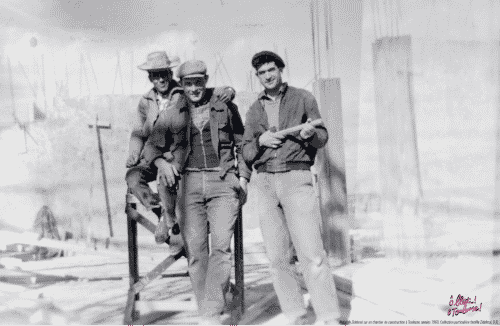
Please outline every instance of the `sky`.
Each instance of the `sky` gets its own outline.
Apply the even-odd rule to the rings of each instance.
[[[310,89],[314,71],[309,0],[142,0],[85,0],[1,0],[0,5],[0,80],[3,85],[13,84],[15,99],[28,98],[27,93],[37,93],[37,102],[49,105],[59,85],[68,83],[70,97],[98,94],[142,94],[150,87],[145,73],[136,67],[145,61],[148,52],[165,49],[169,55],[178,55],[182,61],[195,58],[206,61],[210,77],[209,86],[231,85],[239,91],[251,89],[249,78],[253,83],[253,89],[261,90],[250,66],[251,56],[262,49],[278,51],[287,64],[284,74],[285,80],[296,86]],[[430,38],[487,40],[498,39],[498,1],[492,0],[401,0],[399,32],[422,38]],[[381,4],[399,2],[380,0],[334,0],[334,19],[341,19],[343,11],[352,9],[348,4],[354,1],[363,2],[363,51],[369,54],[371,42],[377,37],[391,34],[395,28],[388,22],[396,20],[397,7],[387,8]],[[349,28],[337,31],[335,46],[340,50],[353,45],[347,43]],[[1,120],[12,96],[8,87],[2,87],[0,94]],[[349,58],[336,58],[346,73],[349,69]],[[37,47],[30,47],[30,41],[34,36],[37,40]],[[217,62],[222,58],[223,64],[215,75]],[[45,85],[47,102],[40,94]],[[369,69],[369,59],[362,64]],[[10,82],[10,70],[13,77]]]
[[[164,49],[170,54],[179,56],[183,59],[197,58],[207,61],[209,72],[215,70],[215,55],[222,55],[228,74],[224,71],[224,81],[233,83],[236,88],[243,89],[247,87],[247,76],[251,69],[250,60],[253,54],[264,49],[277,49],[283,56],[286,48],[296,82],[305,85],[314,73],[306,71],[312,64],[309,13],[309,1],[303,1],[208,1],[52,1],[32,1],[33,5],[28,9],[15,9],[17,1],[8,0],[0,6],[5,6],[13,12],[13,16],[33,15],[35,19],[21,20],[12,24],[19,29],[7,32],[8,39],[5,51],[11,54],[19,51],[12,42],[13,36],[32,30],[34,35],[38,35],[38,46],[41,53],[45,45],[46,58],[61,55],[61,51],[82,50],[91,54],[104,66],[113,64],[104,62],[106,57],[112,57],[116,66],[116,52],[120,49],[126,75],[130,73],[130,52],[134,51],[134,67],[145,61],[147,53],[156,49]],[[26,39],[16,37],[22,47],[29,44]],[[71,60],[73,55],[64,53],[66,60]],[[100,71],[107,71],[106,67],[98,67]]]

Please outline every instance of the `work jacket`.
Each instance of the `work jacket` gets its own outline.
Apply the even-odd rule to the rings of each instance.
[[[160,113],[157,101],[157,93],[153,88],[141,97],[137,109],[133,114],[132,119],[132,128],[129,145],[129,154],[136,152],[137,153],[141,153],[145,143],[151,133],[154,124],[158,118]],[[169,82],[169,93],[168,91],[169,106],[178,101],[183,91],[175,80]]]
[[[313,165],[317,150],[325,145],[328,140],[328,133],[324,125],[317,126],[315,135],[306,141],[300,138],[300,131],[286,137],[283,141],[282,146],[276,149],[260,146],[259,137],[270,128],[261,94],[248,110],[246,117],[242,155],[248,166],[252,166],[259,172],[268,172],[273,173],[294,170],[308,170]],[[306,122],[309,118],[313,120],[321,118],[316,100],[312,94],[306,90],[285,85],[279,108],[279,130],[283,130]]]
[[[224,103],[215,96],[213,88],[207,88],[206,94],[210,99],[210,128],[212,144],[220,162],[220,174],[221,179],[225,178],[227,172],[231,169],[237,168],[238,176],[250,179],[251,171],[244,161],[242,155],[241,147],[244,131],[244,127],[237,107],[233,102]],[[185,164],[192,150],[190,144],[192,123],[189,113],[189,108],[187,102],[185,99],[178,101],[171,114],[179,119],[174,121],[167,112],[163,112],[154,127],[151,136],[146,145],[144,152],[144,157],[147,164],[153,164],[156,159],[163,156],[164,153],[170,150],[173,157],[167,158],[175,165],[178,170],[183,172]],[[169,137],[173,138],[170,142]],[[185,127],[182,123],[186,123]]]

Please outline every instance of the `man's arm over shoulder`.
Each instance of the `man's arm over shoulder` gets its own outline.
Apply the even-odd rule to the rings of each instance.
[[[162,111],[153,127],[151,133],[144,146],[143,152],[143,156],[147,165],[150,166],[157,158],[162,157],[164,152],[169,149],[166,149],[166,139],[170,134],[170,124],[167,118],[166,111]]]
[[[236,92],[233,87],[227,86],[224,86],[220,87],[215,87],[213,93],[216,97],[221,98],[224,94],[228,101],[233,101],[235,97],[236,93]]]
[[[243,135],[242,155],[244,160],[249,167],[252,167],[254,163],[258,158],[261,154],[261,151],[259,141],[259,137],[264,131],[260,124],[260,117],[258,111],[258,100],[252,104],[247,112],[246,116],[244,136]]]
[[[176,92],[172,91],[171,102],[168,109],[163,112],[162,116],[161,125],[158,126],[158,129],[162,129],[159,135],[154,135],[159,137],[159,142],[163,142],[165,152],[162,156],[180,172],[183,170],[187,157],[189,146],[189,139],[188,135],[189,127],[189,123],[188,104],[182,88],[176,88]],[[162,134],[164,138],[160,138]]]
[[[312,120],[321,119],[321,116],[319,110],[318,104],[313,94],[303,89],[303,95],[305,98],[305,106],[307,117]],[[315,147],[317,149],[324,147],[328,140],[328,132],[323,123],[315,128],[316,133],[306,142],[311,146]]]
[[[238,108],[234,103],[229,102],[227,104],[234,140],[236,151],[238,167],[240,177],[244,177],[245,179],[250,180],[251,174],[251,169],[247,165],[244,159],[243,160],[242,150],[244,131],[245,129],[241,117],[239,113]]]

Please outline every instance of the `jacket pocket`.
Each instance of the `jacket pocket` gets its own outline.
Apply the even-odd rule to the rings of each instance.
[[[232,146],[232,138],[231,136],[232,132],[228,117],[227,111],[221,111],[217,113],[218,130],[219,136],[219,143],[221,146],[221,148],[227,148]]]

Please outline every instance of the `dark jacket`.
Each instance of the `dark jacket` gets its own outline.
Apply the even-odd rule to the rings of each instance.
[[[317,150],[325,145],[328,139],[328,133],[326,129],[323,125],[317,126],[315,135],[307,141],[301,139],[298,132],[285,138],[284,142],[280,148],[276,149],[265,147],[260,147],[259,142],[260,135],[269,129],[269,125],[267,115],[259,95],[259,99],[254,102],[249,109],[246,116],[245,131],[243,142],[243,157],[247,164],[254,167],[259,172],[284,172],[297,169],[303,170],[308,169],[313,165]],[[305,90],[289,86],[285,84],[285,89],[281,101],[279,109],[279,130],[283,130],[287,128],[296,126],[305,122],[310,118],[313,120],[321,118],[316,100],[312,94]]]
[[[151,166],[156,158],[163,157],[175,166],[178,171],[181,171],[186,161],[189,148],[190,117],[186,99],[182,91],[175,102],[170,103],[169,107],[161,112],[152,129],[143,149],[142,154],[141,165],[147,166]]]
[[[235,167],[235,151],[239,176],[250,179],[251,171],[245,163],[242,156],[241,147],[244,131],[244,127],[237,107],[233,102],[224,103],[220,101],[213,95],[214,89],[208,88],[206,96],[210,97],[210,124],[212,144],[220,162],[221,169],[220,174],[222,179],[231,168]],[[172,129],[181,131],[174,139],[172,147],[176,149],[173,153],[175,164],[181,163],[176,167],[179,171],[183,171],[184,166],[191,151],[190,145],[185,151],[185,146],[189,141],[191,133],[191,120],[189,116],[189,109],[186,102],[178,101],[179,105],[174,112],[180,116],[182,121],[189,120],[187,121],[186,135],[190,135],[183,140],[179,139],[184,132],[180,125]],[[166,140],[170,135],[167,131],[170,127],[167,119],[158,119],[153,129],[151,140],[147,142],[147,149],[144,150],[147,164],[152,164],[156,158],[161,157],[163,153],[169,150]]]
[[[157,102],[157,93],[153,88],[143,95],[139,102],[137,109],[133,114],[131,124],[132,129],[129,144],[129,154],[134,152],[141,153],[146,142],[152,131],[154,125],[159,116],[159,110]],[[169,84],[169,88],[168,92],[170,101],[169,106],[178,101],[183,92],[183,90],[175,80],[171,80]],[[230,98],[234,99],[235,95],[235,91],[231,87],[225,86],[216,88],[216,92],[221,93],[225,92],[227,89],[229,94],[233,93]]]
[[[157,103],[157,93],[153,88],[141,97],[137,109],[133,114],[131,124],[132,128],[129,145],[129,154],[134,152],[141,153],[145,143],[151,133],[153,126],[159,115],[159,109]],[[172,80],[169,85],[169,101],[177,101],[183,90],[176,81]]]

